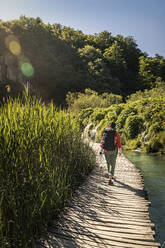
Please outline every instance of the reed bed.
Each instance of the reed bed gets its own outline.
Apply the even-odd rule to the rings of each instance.
[[[74,190],[84,177],[92,170],[95,159],[91,149],[82,141],[79,123],[78,119],[74,118],[68,113],[62,110],[55,110],[52,104],[45,106],[38,99],[28,97],[27,91],[25,99],[24,105],[20,99],[9,99],[7,103],[0,108],[0,247],[8,248],[9,247],[35,247],[35,241],[46,229],[48,224],[52,219],[57,217],[60,211],[65,205],[68,199],[71,197]]]

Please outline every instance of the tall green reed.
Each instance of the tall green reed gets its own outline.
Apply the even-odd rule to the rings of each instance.
[[[62,110],[58,111],[54,109],[53,104],[46,106],[35,98],[30,98],[25,90],[25,100],[24,104],[20,99],[9,99],[5,105],[0,108],[0,209],[0,246],[5,248],[10,247],[33,247],[37,238],[46,228],[53,216],[57,216],[61,208],[65,206],[67,199],[71,196],[73,191],[84,177],[92,170],[95,159],[91,150],[81,139],[79,120]]]

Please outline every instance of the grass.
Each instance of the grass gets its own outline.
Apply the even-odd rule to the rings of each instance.
[[[0,209],[0,246],[5,248],[12,247],[34,247],[35,241],[46,228],[52,217],[56,217],[71,196],[73,191],[85,176],[92,170],[95,160],[93,154],[88,145],[83,143],[81,139],[80,125],[78,119],[64,111],[54,109],[53,104],[46,106],[36,99],[28,97],[28,90],[25,88],[25,99],[24,103],[19,99],[9,99],[7,103],[0,108]]]

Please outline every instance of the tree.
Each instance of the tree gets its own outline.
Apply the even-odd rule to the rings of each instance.
[[[157,55],[153,58],[151,57],[147,57],[141,56],[139,59],[139,76],[141,84],[141,88],[143,89],[147,88],[149,89],[155,87],[155,83],[158,77],[161,80],[165,80],[165,60],[164,58]]]
[[[118,94],[125,96],[134,92],[146,88],[153,87],[158,77],[165,82],[165,59],[159,55],[155,55],[155,58],[149,58],[147,54],[141,52],[132,36],[124,37],[121,35],[112,36],[110,32],[106,30],[97,34],[91,35],[86,35],[80,30],[75,30],[70,27],[63,26],[60,24],[44,24],[40,17],[34,18],[29,18],[25,16],[21,16],[19,20],[15,20],[6,22],[0,22],[0,61],[6,61],[7,55],[10,61],[5,65],[10,71],[9,75],[14,75],[15,81],[24,82],[30,81],[32,86],[45,101],[54,100],[56,104],[65,104],[65,96],[68,91],[75,92],[77,91],[82,92],[87,88],[94,90],[101,94],[104,92]],[[11,52],[8,45],[3,41],[12,34],[14,43],[19,43],[14,53]],[[11,64],[15,65],[13,70]]]

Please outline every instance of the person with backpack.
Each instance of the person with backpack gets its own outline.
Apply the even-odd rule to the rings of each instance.
[[[115,167],[116,163],[116,160],[118,152],[119,150],[119,156],[121,153],[121,141],[119,133],[115,130],[116,126],[115,122],[111,122],[108,128],[104,129],[102,139],[100,144],[101,148],[100,154],[104,153],[107,164],[107,166],[109,177],[109,185],[113,184],[112,180],[114,176]]]

